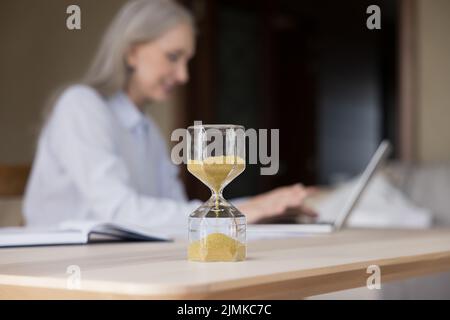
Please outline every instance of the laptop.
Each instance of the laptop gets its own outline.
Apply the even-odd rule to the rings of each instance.
[[[350,192],[348,197],[336,218],[334,222],[324,222],[318,221],[313,223],[287,224],[258,224],[248,225],[248,231],[255,234],[260,233],[329,233],[340,230],[344,227],[361,198],[369,183],[375,174],[389,154],[391,150],[391,145],[389,141],[383,140],[372,157],[369,163]]]

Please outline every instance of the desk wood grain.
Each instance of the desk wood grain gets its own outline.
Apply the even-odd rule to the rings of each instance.
[[[296,299],[341,290],[366,286],[368,265],[378,265],[381,270],[381,283],[450,270],[450,229],[433,230],[344,230],[335,234],[308,236],[298,238],[263,240],[248,242],[248,260],[235,263],[206,263],[190,262],[186,260],[186,242],[164,243],[127,243],[0,249],[0,299],[210,299]],[[66,269],[72,265],[79,266],[81,273],[80,288],[69,289],[67,284],[74,285]]]

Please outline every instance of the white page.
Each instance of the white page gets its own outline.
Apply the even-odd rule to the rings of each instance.
[[[0,247],[40,245],[82,244],[103,240],[131,240],[154,241],[167,241],[174,240],[168,235],[160,230],[156,231],[140,226],[89,220],[73,220],[61,223],[58,227],[20,227],[0,228]]]
[[[80,244],[88,242],[87,235],[75,230],[61,230],[57,228],[27,227],[10,227],[8,228],[0,228],[0,247],[19,246],[40,245],[63,244]]]

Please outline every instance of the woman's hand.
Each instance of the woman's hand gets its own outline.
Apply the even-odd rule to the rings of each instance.
[[[248,223],[265,223],[285,221],[291,221],[298,217],[299,215],[304,214],[310,217],[315,218],[317,215],[312,209],[305,206],[304,201],[307,197],[317,192],[317,189],[313,187],[305,187],[301,184],[293,184],[295,185],[280,187],[270,191],[253,197],[239,205],[238,209],[246,215]]]

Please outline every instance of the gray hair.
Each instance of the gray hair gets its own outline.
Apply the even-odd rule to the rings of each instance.
[[[95,56],[81,83],[89,86],[96,90],[99,94],[106,98],[125,88],[131,71],[126,62],[126,52],[135,44],[149,42],[154,40],[179,23],[189,23],[195,31],[194,17],[186,8],[172,0],[133,0],[126,3],[117,14],[105,33]],[[70,83],[61,86],[54,91],[44,105],[41,122],[34,131],[39,132],[46,123],[54,108],[56,101],[65,90],[75,83]]]
[[[157,38],[170,29],[180,23],[189,23],[194,29],[194,21],[193,17],[189,11],[181,5],[172,0],[133,0],[124,5],[118,13],[108,28],[102,40],[99,48],[90,67],[81,83],[92,87],[98,91],[103,96],[107,97],[124,88],[128,80],[130,69],[127,65],[126,60],[126,52],[135,44],[149,42]]]

